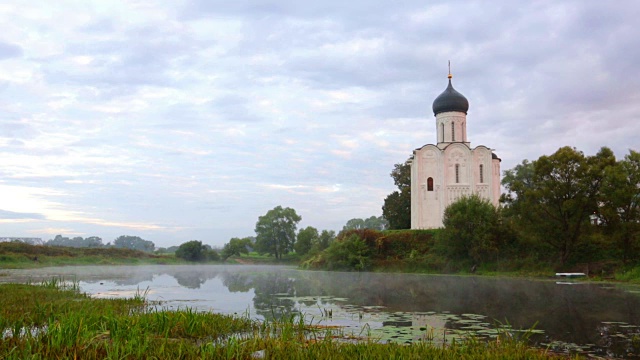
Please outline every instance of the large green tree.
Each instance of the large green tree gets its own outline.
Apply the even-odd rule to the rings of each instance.
[[[559,262],[563,264],[567,262],[582,239],[585,228],[589,223],[589,216],[598,210],[597,198],[605,170],[616,162],[611,149],[603,148],[594,156],[586,156],[575,148],[563,147],[550,156],[543,156],[531,163],[525,161],[514,169],[506,172],[502,182],[507,192],[501,199],[508,208],[508,213],[516,218],[522,233],[534,237],[536,241],[546,244],[556,250]]]
[[[479,263],[494,259],[501,246],[500,216],[499,211],[490,201],[475,194],[470,196],[461,198],[449,205],[445,210],[443,218],[444,228],[436,235],[437,249],[450,258],[458,260],[470,260]]]
[[[283,255],[293,250],[293,246],[296,239],[296,231],[298,222],[302,219],[292,208],[282,208],[282,206],[278,206],[273,209],[268,211],[265,215],[259,217],[255,227],[256,237],[256,250],[261,253],[267,253],[275,256],[276,259],[281,259]]]
[[[388,220],[388,225],[390,229],[409,229],[411,226],[411,167],[408,159],[405,163],[399,164],[395,164],[390,176],[394,179],[394,183],[399,189],[393,192],[386,197],[382,209],[384,219]]]
[[[314,243],[316,243],[319,239],[319,234],[317,229],[311,226],[301,229],[298,233],[296,242],[294,246],[296,253],[302,255],[306,255],[311,249]]]
[[[616,244],[624,261],[634,260],[640,257],[640,153],[631,149],[624,159],[605,169],[604,176],[598,200],[600,206],[598,210],[599,218],[603,221],[607,234]]]

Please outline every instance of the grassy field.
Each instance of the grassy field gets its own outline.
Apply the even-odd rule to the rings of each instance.
[[[0,269],[32,268],[52,266],[81,265],[131,265],[154,264],[162,265],[181,264],[192,264],[194,263],[177,258],[172,254],[154,254],[135,250],[116,248],[81,248],[46,246],[37,246],[16,242],[0,242]],[[227,258],[226,264],[250,264],[297,265],[300,259],[299,255],[293,254],[284,255],[282,259],[276,259],[272,256],[252,252],[238,257]],[[215,264],[221,262],[209,262]]]
[[[80,248],[45,246],[35,246],[17,242],[0,242],[0,268],[29,268],[51,266],[74,265],[125,265],[148,264],[183,264],[188,263],[172,255],[157,255],[135,250],[115,248]]]
[[[129,299],[94,299],[78,292],[77,285],[53,280],[40,285],[0,284],[0,346],[0,359],[195,359],[480,359],[543,359],[568,357],[529,347],[523,342],[514,340],[506,333],[498,341],[482,342],[471,339],[445,346],[435,345],[427,339],[408,345],[377,343],[375,339],[357,338],[343,335],[339,329],[323,327],[309,323],[299,316],[293,315],[278,322],[259,322],[251,319],[183,309],[178,311],[153,310],[146,301],[143,292]]]

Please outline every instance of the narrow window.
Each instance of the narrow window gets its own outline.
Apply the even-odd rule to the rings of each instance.
[[[433,178],[431,177],[430,176],[427,180],[427,190],[429,191],[433,191]]]
[[[444,131],[444,123],[442,123],[441,126],[441,138],[442,140],[440,141],[445,142]]]
[[[451,124],[451,131],[452,137],[452,141],[455,141],[455,127],[453,121]]]
[[[457,164],[455,166],[455,182],[458,183],[459,183],[459,166],[461,165]]]
[[[479,173],[480,183],[484,183],[483,170],[483,164],[480,164],[479,167]]]
[[[466,126],[464,122],[463,121],[461,130],[462,134],[462,141],[465,142],[466,140]]]

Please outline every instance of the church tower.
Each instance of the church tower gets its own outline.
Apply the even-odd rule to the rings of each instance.
[[[432,108],[435,116],[437,138],[435,144],[427,144],[415,150],[411,160],[411,229],[439,228],[443,226],[442,220],[445,208],[460,197],[475,194],[487,199],[497,207],[500,195],[500,159],[486,146],[480,145],[472,149],[467,136],[466,126],[469,101],[452,87],[452,74],[448,73],[448,87],[434,100]]]

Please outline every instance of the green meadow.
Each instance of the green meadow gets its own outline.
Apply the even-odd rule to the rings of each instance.
[[[36,246],[18,242],[0,242],[0,268],[8,269],[71,265],[125,265],[148,264],[185,264],[189,262],[177,258],[173,255],[159,255],[135,250],[120,248],[80,248],[49,246]]]

